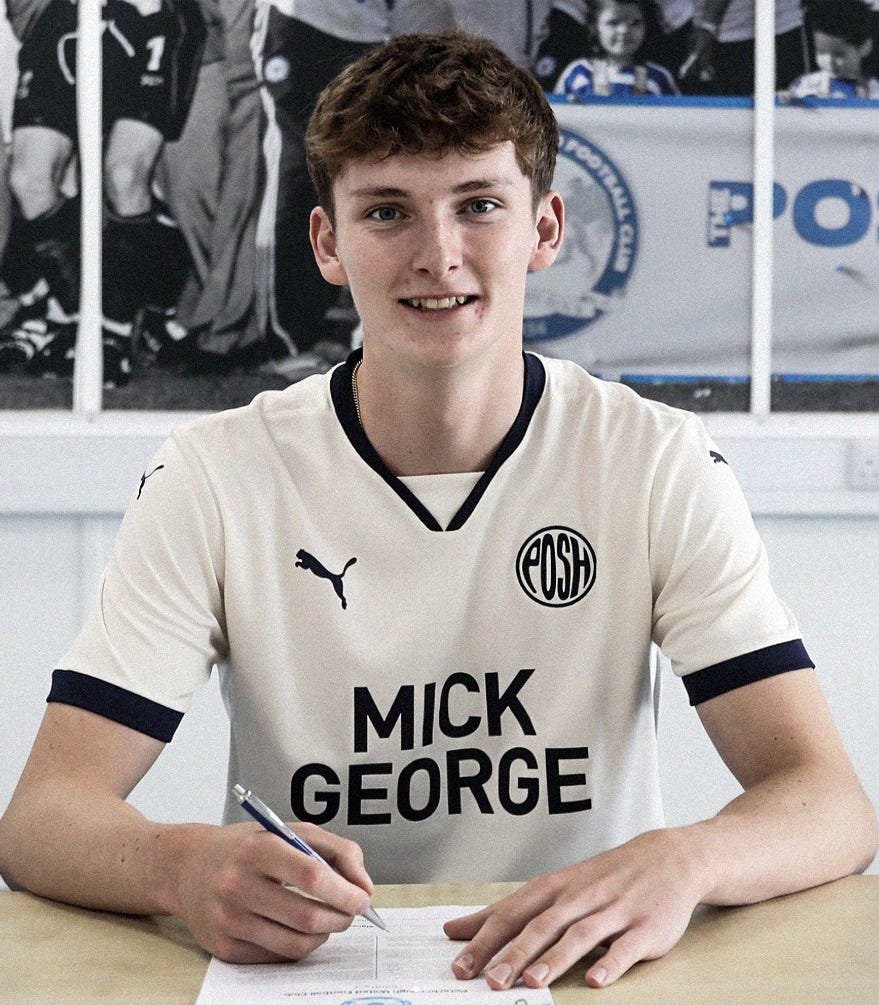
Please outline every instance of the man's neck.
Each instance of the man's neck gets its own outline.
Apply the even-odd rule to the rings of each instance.
[[[399,476],[484,471],[512,425],[521,407],[524,382],[524,363],[521,355],[488,377],[480,373],[455,371],[425,372],[417,379],[400,377],[399,372],[386,375],[380,365],[367,358],[357,371],[356,382],[361,421],[367,437],[390,470]]]

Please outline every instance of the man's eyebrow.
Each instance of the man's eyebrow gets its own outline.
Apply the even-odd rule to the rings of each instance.
[[[368,186],[361,188],[353,189],[348,193],[350,197],[369,199],[396,199],[411,197],[412,191],[392,186]],[[456,194],[465,194],[470,192],[509,187],[514,183],[509,179],[502,177],[490,177],[468,180],[453,187],[452,192]]]
[[[463,183],[455,187],[453,191],[463,193],[488,189],[505,188],[510,187],[513,183],[511,179],[503,177],[488,177],[475,179]]]
[[[374,187],[366,187],[351,190],[348,194],[353,197],[358,198],[380,199],[403,198],[407,197],[410,193],[403,189],[389,186],[378,186]]]

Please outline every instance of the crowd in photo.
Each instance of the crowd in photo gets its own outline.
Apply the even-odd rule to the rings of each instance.
[[[141,369],[223,374],[243,366],[292,381],[343,361],[357,338],[357,310],[348,293],[326,285],[315,266],[308,239],[308,218],[316,198],[305,159],[304,130],[318,93],[342,67],[387,38],[415,32],[456,30],[489,36],[516,62],[530,69],[545,90],[573,102],[642,97],[750,97],[754,89],[755,0],[533,0],[525,2],[430,0],[103,0],[103,378],[106,387],[122,387]],[[17,66],[3,65],[0,72],[17,76],[0,149],[0,372],[65,378],[72,376],[79,319],[80,245],[76,88],[77,0],[6,0],[6,17],[17,44]],[[776,90],[784,101],[879,98],[879,0],[775,0]]]

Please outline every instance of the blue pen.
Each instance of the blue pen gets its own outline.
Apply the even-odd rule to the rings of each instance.
[[[247,813],[268,831],[278,836],[298,850],[332,868],[324,858],[299,836],[265,804],[249,790],[245,790],[243,786],[236,784],[233,788],[233,794]],[[384,931],[389,930],[376,911],[370,906],[363,914],[364,918]]]

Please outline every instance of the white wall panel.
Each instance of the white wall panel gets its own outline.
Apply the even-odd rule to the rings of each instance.
[[[67,517],[45,517],[37,520],[22,516],[0,517],[0,704],[0,735],[2,739],[3,769],[0,773],[0,806],[6,806],[41,718],[49,683],[49,672],[58,653],[72,638],[78,624],[79,550],[75,519]]]

